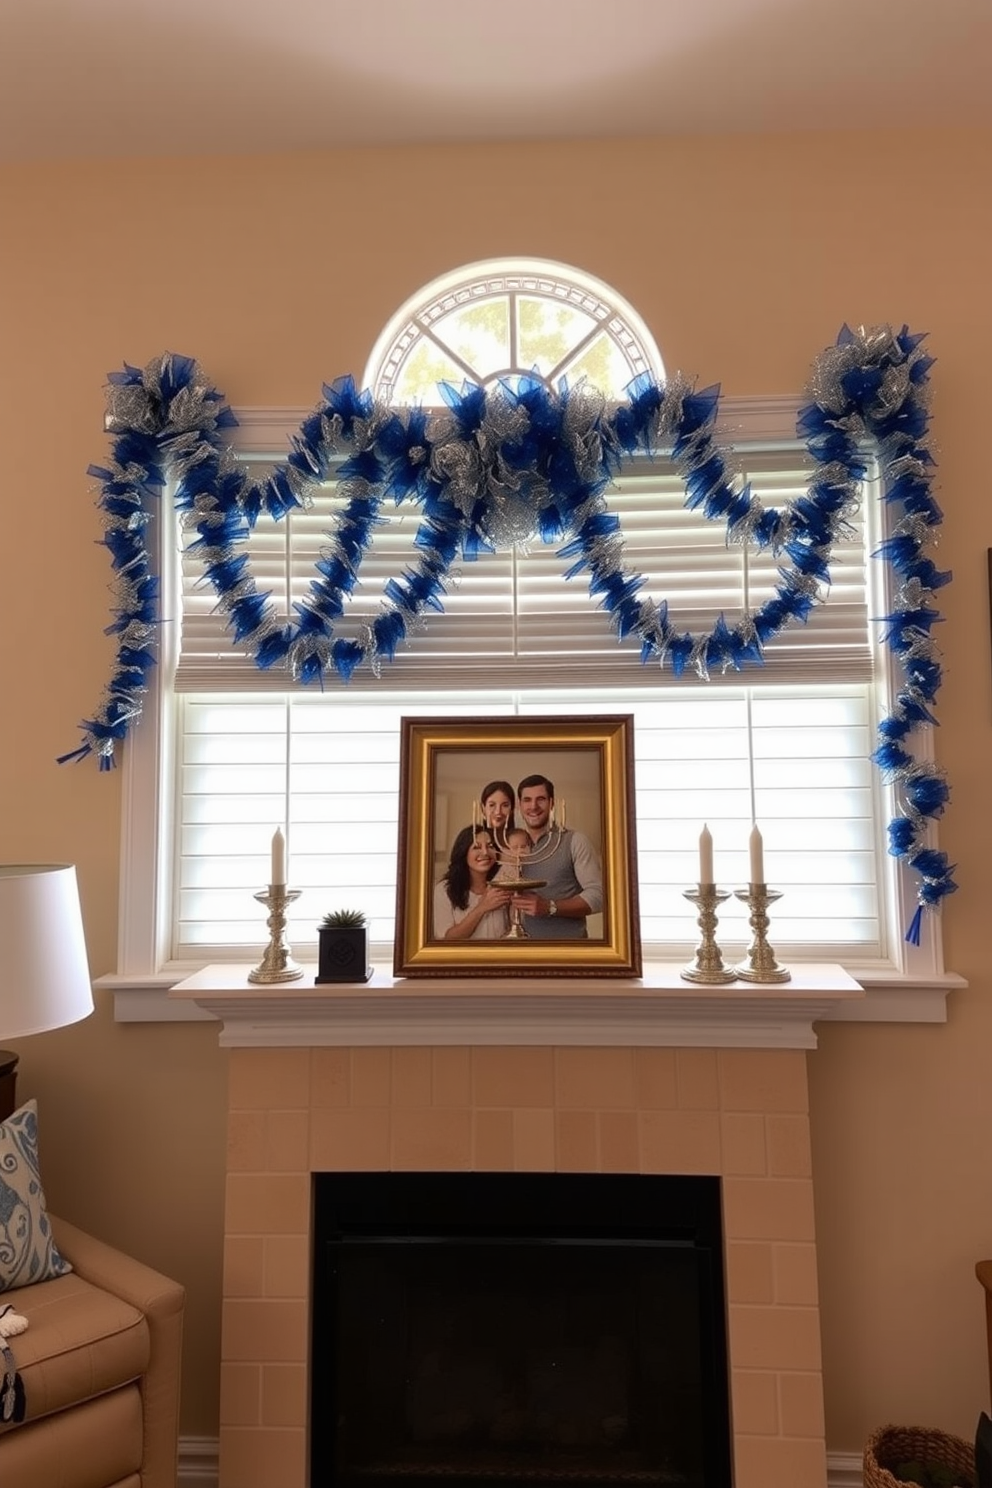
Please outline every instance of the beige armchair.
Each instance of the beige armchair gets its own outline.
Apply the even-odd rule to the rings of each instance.
[[[64,1221],[52,1218],[58,1248],[75,1269],[70,1274],[3,1294],[28,1321],[28,1329],[9,1340],[26,1395],[24,1421],[0,1426],[0,1484],[12,1488],[176,1488],[181,1337],[185,1295],[182,1286]]]

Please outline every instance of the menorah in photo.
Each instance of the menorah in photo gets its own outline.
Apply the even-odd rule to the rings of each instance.
[[[535,842],[526,828],[505,823],[490,828],[496,846],[499,869],[493,881],[513,894],[509,906],[509,926],[502,939],[507,940],[522,940],[531,938],[524,924],[524,910],[517,900],[518,895],[534,892],[547,886],[548,880],[531,871],[550,861],[558,851],[564,839],[566,816],[565,802],[563,798],[552,804],[546,833]],[[473,821],[482,814],[477,803],[473,803]]]

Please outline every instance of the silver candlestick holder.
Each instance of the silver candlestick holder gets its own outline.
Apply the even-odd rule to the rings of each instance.
[[[736,980],[735,970],[724,967],[721,951],[715,940],[715,931],[717,923],[717,906],[730,897],[729,891],[720,891],[714,884],[700,884],[696,888],[683,891],[684,897],[697,906],[698,912],[697,924],[701,932],[701,939],[696,951],[694,962],[683,969],[680,974],[683,979],[700,984],[720,985]]]
[[[736,976],[742,980],[758,983],[781,983],[791,980],[791,972],[777,962],[774,951],[767,939],[769,920],[767,912],[768,906],[782,897],[781,892],[769,889],[766,884],[752,884],[745,890],[735,891],[735,896],[750,907],[749,922],[752,933],[752,941],[747,954],[747,959],[735,968]]]
[[[269,914],[266,922],[270,933],[270,940],[261,962],[248,975],[248,981],[257,984],[272,984],[296,980],[303,976],[303,968],[293,961],[290,948],[285,938],[286,916],[286,907],[300,897],[301,890],[288,890],[284,884],[270,884],[266,890],[255,893],[253,897],[268,908]]]

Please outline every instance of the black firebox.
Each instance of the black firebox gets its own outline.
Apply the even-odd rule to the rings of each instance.
[[[720,1182],[717,1177],[477,1173],[338,1173],[315,1175],[315,1236],[311,1371],[311,1488],[534,1488],[556,1484],[596,1488],[731,1488],[731,1467]]]

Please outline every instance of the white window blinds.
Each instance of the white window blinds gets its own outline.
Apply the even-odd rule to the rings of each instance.
[[[460,562],[440,614],[430,613],[383,673],[392,687],[443,692],[477,686],[518,689],[556,685],[656,687],[672,675],[653,664],[641,665],[637,641],[619,642],[607,616],[590,597],[585,576],[563,577],[571,562],[537,538],[528,546]],[[609,506],[621,519],[627,569],[644,577],[643,595],[668,602],[670,619],[680,629],[706,635],[721,612],[731,625],[744,607],[755,609],[776,592],[781,559],[727,542],[724,527],[685,509],[683,485],[666,459],[633,461],[606,497]],[[860,516],[834,550],[829,593],[804,625],[789,626],[765,648],[765,666],[723,678],[752,685],[864,680],[871,675],[864,525]],[[232,645],[214,595],[194,555],[184,551],[181,564],[181,641],[175,688],[182,693],[224,690],[274,692],[292,685],[284,670],[260,671],[249,656]],[[268,593],[283,620],[306,595],[340,503],[331,483],[312,508],[273,523],[264,517],[249,541],[251,568],[258,590]],[[420,511],[410,504],[390,508],[362,565],[361,581],[335,634],[350,637],[379,612],[384,584],[411,564]],[[737,462],[764,504],[781,507],[804,492],[810,462],[801,446],[783,445],[756,451]],[[381,688],[384,682],[360,668],[348,686]],[[342,685],[331,676],[328,689]]]
[[[315,944],[317,923],[328,909],[348,905],[366,911],[375,944],[388,949],[393,933],[396,889],[400,724],[403,715],[488,717],[502,714],[633,713],[640,911],[644,944],[662,955],[689,955],[696,939],[696,912],[681,891],[697,879],[699,829],[706,820],[714,837],[718,877],[727,889],[745,884],[752,809],[762,824],[768,881],[789,886],[775,910],[775,943],[793,954],[860,960],[881,954],[886,910],[877,890],[880,850],[878,778],[870,763],[872,688],[861,683],[751,690],[686,684],[655,696],[618,689],[509,695],[478,688],[464,695],[337,692],[288,696],[188,695],[180,700],[178,746],[180,820],[173,953],[177,959],[221,959],[234,948],[259,947],[263,918],[252,893],[266,880],[272,826],[286,822],[292,883],[301,893],[289,912],[289,939],[301,957]],[[744,907],[732,898],[721,908],[721,938],[743,948],[748,934]]]
[[[177,803],[172,952],[177,960],[200,961],[259,946],[261,921],[252,891],[265,881],[267,845],[275,824],[286,824],[294,886],[302,891],[290,915],[289,938],[304,959],[323,912],[346,901],[366,910],[380,955],[389,953],[395,905],[400,719],[405,715],[630,712],[634,714],[641,930],[647,954],[690,955],[696,933],[694,912],[681,891],[695,880],[698,834],[704,820],[714,833],[721,879],[729,888],[747,879],[746,845],[753,811],[762,824],[769,875],[790,888],[776,908],[775,940],[795,957],[862,960],[881,954],[888,935],[885,885],[884,790],[872,765],[877,655],[869,617],[884,613],[869,552],[877,542],[877,493],[869,481],[859,517],[834,551],[828,597],[806,624],[792,625],[766,648],[766,665],[703,680],[642,664],[637,642],[621,643],[580,576],[564,580],[570,561],[540,542],[461,563],[441,614],[430,614],[378,677],[360,668],[347,686],[332,675],[321,689],[293,685],[284,670],[263,671],[232,646],[213,593],[194,560],[182,554],[172,592],[179,629],[176,724]],[[682,484],[666,459],[633,461],[605,499],[621,518],[627,569],[644,576],[643,594],[667,603],[678,628],[707,635],[721,612],[732,625],[743,605],[756,610],[777,588],[778,559],[727,543],[724,528],[685,509]],[[336,495],[330,483],[313,509],[261,527],[250,539],[254,578],[285,617],[305,595],[334,519]],[[353,634],[379,611],[384,583],[408,567],[420,513],[411,506],[379,528],[339,635]],[[750,448],[739,443],[736,464],[768,506],[788,503],[805,491],[809,463],[802,446],[760,430]],[[244,434],[250,458],[271,457],[279,443],[270,417]],[[745,911],[732,899],[720,915],[725,943],[747,944]]]

